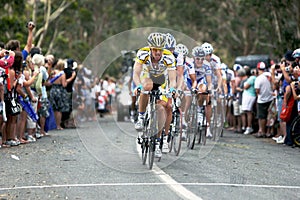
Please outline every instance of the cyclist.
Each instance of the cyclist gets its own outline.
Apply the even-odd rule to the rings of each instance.
[[[176,86],[176,73],[175,58],[173,54],[168,50],[164,49],[166,41],[166,37],[165,34],[154,32],[149,35],[147,41],[149,46],[141,48],[137,53],[137,56],[134,64],[133,75],[133,81],[137,86],[135,91],[140,90],[150,91],[153,90],[158,90],[160,86],[168,82],[169,86],[169,92],[172,93],[176,92],[175,88]],[[158,110],[158,125],[160,130],[162,130],[163,126],[168,130],[169,126],[163,123],[166,122],[167,124],[166,116],[172,117],[172,110],[166,108],[172,106],[168,105],[170,101],[166,102],[159,99],[157,108]],[[144,116],[146,109],[148,101],[148,95],[141,93],[139,100],[139,111],[138,120],[135,125],[135,130],[142,130],[144,125]],[[156,157],[161,157],[161,153],[160,149],[157,145],[155,153]],[[141,79],[142,71],[146,75]],[[160,138],[160,131],[157,137]]]
[[[206,42],[201,45],[205,53],[205,60],[206,60],[210,63],[213,74],[212,78],[213,88],[217,90],[218,93],[221,93],[222,89],[222,80],[221,63],[221,59],[213,53],[214,50],[211,44]]]
[[[227,102],[225,110],[226,115],[225,115],[227,120],[225,121],[227,121],[224,126],[226,128],[228,128],[229,124],[233,124],[232,123],[228,123],[232,121],[233,117],[233,115],[231,111],[232,98],[234,93],[235,93],[235,76],[233,70],[232,70],[224,63],[221,64],[221,65],[223,81],[224,92]]]
[[[219,94],[223,93],[222,92],[222,86],[223,82],[221,68],[221,59],[213,53],[214,50],[211,44],[206,42],[201,45],[201,46],[205,52],[206,56],[205,55],[205,60],[209,62],[211,66],[212,72],[212,80],[213,88],[216,92],[216,95],[214,92],[213,95],[215,101],[218,93]],[[219,113],[218,117],[222,111],[221,112],[222,107],[220,105],[222,104],[216,104],[217,106],[217,113]],[[212,107],[210,103],[207,107],[209,113],[212,113]],[[217,119],[217,124],[220,125],[221,125],[220,121],[221,119],[219,116]]]
[[[198,91],[203,92],[211,91],[212,87],[212,70],[209,62],[205,60],[205,53],[202,47],[200,46],[195,46],[192,51],[193,59],[186,59],[186,64],[188,71],[189,76],[187,76],[186,82],[189,89],[194,92]],[[207,131],[206,136],[208,137],[212,137],[212,135],[209,126],[210,126],[211,110],[208,109],[208,105],[205,107],[206,111]],[[188,113],[187,112],[191,104],[191,96],[187,95],[186,98],[186,102],[184,110],[184,113]],[[209,106],[210,103],[208,97],[203,96],[199,96],[198,98],[199,102],[197,103],[202,106],[205,99],[208,103]]]

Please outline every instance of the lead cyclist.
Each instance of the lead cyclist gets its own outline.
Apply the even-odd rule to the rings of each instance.
[[[133,72],[133,81],[137,86],[134,92],[145,90],[145,91],[158,90],[160,86],[168,82],[169,84],[169,93],[176,93],[176,74],[175,57],[169,50],[165,49],[166,39],[165,34],[154,32],[149,35],[147,41],[149,46],[139,49],[137,56],[135,60]],[[162,153],[159,147],[159,143],[161,131],[167,120],[167,116],[172,118],[172,110],[168,108],[168,103],[162,100],[157,101],[157,107],[159,132],[157,136],[157,141],[155,153],[155,157],[161,157]],[[148,102],[149,96],[150,95],[144,94],[141,91],[139,101],[139,111],[138,120],[135,125],[135,129],[139,131],[144,128],[144,116]],[[145,74],[141,80],[141,73]]]

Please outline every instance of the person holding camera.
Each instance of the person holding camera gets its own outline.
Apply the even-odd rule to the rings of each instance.
[[[284,94],[283,96],[283,100],[280,118],[282,122],[280,123],[281,129],[283,136],[275,142],[282,144],[284,143],[287,145],[291,146],[293,142],[292,143],[290,132],[290,128],[292,120],[295,116],[295,112],[296,110],[292,91],[291,84],[293,82],[298,80],[299,74],[299,68],[295,63],[295,59],[292,55],[292,51],[288,51],[285,55],[285,58],[281,60],[280,67],[281,70],[283,74],[284,79],[283,82],[282,90]]]
[[[28,28],[28,33],[27,42],[23,50],[22,51],[23,60],[25,61],[31,50],[33,41],[33,29],[35,28],[35,24],[32,22],[28,22],[26,25],[27,30]],[[18,40],[9,40],[6,45],[6,49],[8,50],[15,51],[21,51],[20,48],[20,41]]]

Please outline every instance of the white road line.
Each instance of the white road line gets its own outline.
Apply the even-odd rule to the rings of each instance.
[[[167,174],[162,170],[154,163],[152,169],[157,176],[173,191],[178,195],[183,198],[185,199],[202,200],[202,198],[196,195],[184,187],[183,186],[183,185],[175,181],[172,177]],[[139,154],[140,158],[142,158],[142,154],[141,150],[140,145],[136,143],[136,147]]]
[[[177,187],[178,186],[205,186],[226,187],[240,187],[261,188],[267,188],[288,189],[300,189],[300,186],[276,185],[264,185],[244,184],[240,184],[220,183],[179,183],[175,181],[176,182],[154,183],[103,183],[83,184],[73,184],[55,185],[25,186],[18,186],[12,187],[0,188],[0,191],[18,190],[25,189],[36,189],[53,188],[74,187],[94,187],[113,186],[160,186],[160,185]],[[191,197],[190,195],[189,198]]]

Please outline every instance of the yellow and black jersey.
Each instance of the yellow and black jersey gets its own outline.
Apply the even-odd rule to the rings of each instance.
[[[166,70],[175,70],[176,68],[176,60],[173,54],[168,50],[164,49],[163,51],[161,60],[159,61],[157,66],[154,66],[151,61],[151,52],[149,47],[145,47],[140,49],[139,50],[137,53],[136,62],[138,62],[143,65],[143,67],[144,73],[149,74],[149,77],[159,77],[163,75],[165,75]]]

